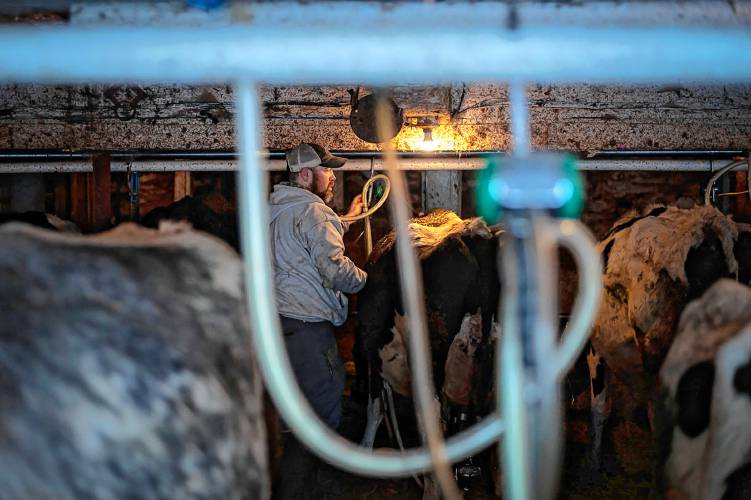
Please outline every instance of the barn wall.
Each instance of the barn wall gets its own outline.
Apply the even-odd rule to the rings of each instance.
[[[94,85],[71,87],[28,85],[0,85],[0,149],[138,150],[143,149],[234,149],[232,89],[228,86],[198,87],[176,86],[108,86]],[[587,152],[605,149],[751,149],[751,85],[719,86],[559,86],[533,85],[529,92],[533,147]],[[470,150],[505,149],[509,147],[507,88],[503,85],[455,85],[451,87],[397,87],[393,96],[407,114],[438,114],[442,123],[433,135],[445,149]],[[346,87],[262,87],[261,96],[265,113],[265,146],[272,149],[286,149],[301,141],[314,141],[336,150],[374,150],[375,146],[359,140],[349,128],[350,97]],[[423,136],[420,128],[406,127],[397,139],[398,148],[405,150],[412,148],[411,138]]]

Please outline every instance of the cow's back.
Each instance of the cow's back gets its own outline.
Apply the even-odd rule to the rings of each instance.
[[[0,451],[0,498],[116,499],[121,498],[262,498],[267,495],[265,430],[262,421],[260,379],[253,362],[241,284],[240,262],[233,250],[213,239],[187,230],[166,234],[127,225],[97,238],[65,236],[16,224],[0,228]]]

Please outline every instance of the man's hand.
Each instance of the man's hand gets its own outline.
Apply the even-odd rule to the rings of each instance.
[[[363,211],[363,204],[362,195],[358,193],[353,199],[351,203],[348,211],[345,215],[349,217],[360,215]]]

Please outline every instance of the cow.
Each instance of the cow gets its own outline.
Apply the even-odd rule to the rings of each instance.
[[[213,210],[206,202],[206,197],[199,194],[195,196],[187,196],[167,206],[154,208],[139,221],[145,227],[157,229],[161,221],[187,221],[197,230],[206,232],[219,238],[231,245],[235,250],[239,251],[239,242],[237,220],[235,213],[219,213]]]
[[[730,280],[720,280],[699,299],[688,305],[681,317],[676,336],[659,374],[660,385],[656,421],[660,455],[658,460],[662,491],[667,498],[694,500],[738,500],[751,498],[751,360],[751,288]]]
[[[738,266],[737,280],[741,283],[751,286],[751,225],[742,223],[737,223],[738,232],[738,236],[733,250]]]
[[[442,402],[441,413],[449,434],[457,432],[477,418],[492,411],[494,403],[493,388],[493,340],[498,334],[494,319],[498,311],[500,288],[497,265],[498,233],[493,231],[481,218],[463,220],[448,210],[438,209],[410,221],[409,230],[422,270],[435,387]],[[411,379],[405,346],[409,335],[399,287],[399,275],[395,252],[395,233],[391,232],[378,241],[365,266],[369,280],[358,296],[358,340],[370,369],[361,362],[357,371],[359,375],[371,373],[370,392],[377,397],[381,391],[381,380],[389,381],[389,391],[393,390],[395,402],[402,426],[409,430],[404,434],[406,445],[419,445],[411,399]]]
[[[449,349],[466,316],[480,312],[483,339],[490,333],[493,317],[497,313],[500,288],[496,260],[498,237],[480,218],[463,220],[448,210],[438,209],[410,221],[409,230],[421,264],[436,387],[442,387]],[[377,243],[365,266],[369,280],[359,295],[359,337],[368,361],[378,370],[381,364],[380,350],[393,341],[394,331],[402,331],[404,322],[398,320],[404,313],[399,286],[399,279],[395,251],[395,232],[390,232]]]
[[[739,233],[733,221],[713,207],[705,206],[688,209],[658,206],[648,209],[644,216],[628,217],[617,222],[598,247],[604,257],[604,299],[593,329],[592,342],[596,351],[603,356],[608,367],[622,380],[635,388],[644,390],[651,387],[672,340],[679,316],[687,302],[698,297],[720,278],[734,276],[738,269],[733,249]]]
[[[592,419],[591,466],[612,476],[623,474],[629,477],[643,477],[652,475],[656,451],[653,439],[655,390],[659,371],[675,336],[679,317],[688,303],[697,298],[721,278],[735,277],[738,270],[735,254],[738,238],[738,228],[732,220],[711,206],[688,208],[652,206],[640,214],[629,214],[617,221],[598,246],[603,258],[603,298],[594,326],[587,360],[591,376],[590,396]]]
[[[17,499],[107,500],[132,498],[251,499],[268,497],[266,437],[263,421],[261,380],[254,363],[243,291],[241,260],[225,243],[182,226],[166,225],[159,232],[128,223],[96,236],[71,236],[13,223],[0,227],[0,493],[0,498]]]
[[[76,234],[80,234],[80,229],[71,221],[65,220],[53,214],[36,211],[29,211],[18,213],[0,213],[0,224],[4,224],[10,222],[22,222],[47,229]]]

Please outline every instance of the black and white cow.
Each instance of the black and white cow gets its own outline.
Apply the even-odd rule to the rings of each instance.
[[[450,348],[457,334],[463,331],[460,348],[476,350],[483,361],[492,362],[493,351],[477,345],[483,339],[488,340],[493,318],[497,311],[500,289],[496,261],[498,244],[497,237],[481,219],[462,220],[452,212],[445,210],[434,210],[423,217],[412,219],[409,227],[422,269],[435,384],[438,389],[443,388],[448,359],[450,366],[460,366],[453,359],[449,360]],[[376,373],[380,373],[384,358],[391,363],[402,357],[398,363],[406,367],[405,345],[407,333],[404,321],[394,243],[395,235],[391,233],[377,243],[367,263],[368,282],[359,295],[359,335],[367,358]],[[391,380],[398,392],[408,396],[409,390],[408,370],[403,370],[402,380]],[[477,395],[483,400],[489,396],[489,384],[483,388],[477,387]],[[451,393],[463,393],[467,389],[456,387],[457,380],[450,380]],[[467,374],[458,374],[459,379]]]
[[[0,224],[12,222],[23,222],[37,227],[69,233],[80,234],[80,229],[71,221],[62,219],[54,214],[36,211],[28,211],[19,213],[0,213]]]
[[[15,499],[111,500],[132,498],[251,499],[268,497],[265,427],[263,423],[261,381],[254,364],[241,279],[241,261],[226,244],[184,228],[156,232],[129,223],[101,235],[86,237],[59,234],[20,224],[0,226],[0,498]]]
[[[680,320],[678,332],[660,372],[660,394],[657,423],[660,447],[659,465],[665,495],[669,498],[692,500],[737,500],[751,498],[751,369],[751,289],[730,280],[721,280],[713,286],[698,300],[688,305]]]
[[[204,196],[198,195],[194,196],[186,196],[175,202],[163,207],[158,207],[152,210],[142,218],[140,222],[143,226],[156,229],[162,221],[188,221],[194,229],[211,234],[223,240],[239,251],[239,243],[237,219],[236,214],[220,214],[211,209],[205,201]]]
[[[435,386],[440,400],[440,410],[448,435],[457,432],[491,410],[494,402],[493,385],[493,339],[498,335],[493,319],[498,309],[500,289],[497,266],[498,236],[479,218],[463,220],[450,211],[436,210],[410,222],[409,228],[422,270]],[[389,382],[386,391],[395,393],[392,401],[406,446],[415,446],[420,444],[411,398],[411,377],[406,346],[409,334],[401,298],[395,251],[395,235],[391,233],[378,242],[367,263],[368,283],[358,296],[359,312],[359,341],[370,364],[372,376],[371,392],[377,397],[380,393],[381,379]],[[463,485],[485,492],[497,489],[497,463],[488,452],[457,467],[457,476],[469,478]],[[425,479],[425,499],[438,495],[430,480]],[[369,443],[374,434],[371,417],[363,443]],[[360,365],[357,374],[368,374],[368,369]],[[486,481],[479,481],[481,474]]]
[[[733,221],[713,207],[705,206],[685,209],[655,205],[640,215],[628,215],[617,222],[598,246],[604,261],[604,293],[591,338],[593,348],[588,357],[591,378],[592,450],[593,465],[598,468],[609,462],[613,464],[609,474],[648,475],[654,467],[653,423],[655,391],[659,371],[675,336],[679,318],[688,303],[702,294],[719,279],[736,275],[738,265],[734,255],[739,231]]]
[[[738,263],[738,269],[737,280],[741,283],[751,286],[751,225],[748,224],[738,223],[738,236],[734,248],[734,255]]]
[[[596,351],[604,357],[607,365],[620,379],[637,389],[646,389],[652,386],[660,366],[672,341],[679,316],[688,302],[698,297],[720,278],[734,276],[737,270],[734,249],[738,231],[733,221],[713,207],[704,206],[688,209],[658,206],[650,209],[642,216],[629,216],[617,222],[599,246],[604,262],[604,294],[598,317],[593,328],[592,341]]]

